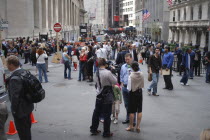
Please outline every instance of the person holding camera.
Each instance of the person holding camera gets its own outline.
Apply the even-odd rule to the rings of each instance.
[[[157,87],[159,79],[159,72],[160,70],[162,75],[162,62],[160,54],[160,48],[156,48],[155,50],[155,54],[150,57],[149,64],[149,69],[148,71],[151,75],[152,73],[152,82],[148,88],[147,91],[148,89],[148,94],[151,95],[151,90],[153,89],[152,95],[156,96],[160,96],[157,93]]]
[[[106,66],[106,60],[103,58],[99,58],[98,61],[99,70],[97,71],[95,79],[96,83],[96,91],[97,93],[95,107],[92,118],[92,124],[90,128],[90,131],[92,135],[96,135],[100,133],[102,131],[98,130],[99,123],[99,119],[102,114],[103,114],[104,120],[104,128],[103,137],[109,137],[113,136],[113,133],[110,132],[111,118],[112,109],[112,105],[114,101],[113,86],[117,84],[117,79],[110,71],[105,68]]]
[[[210,83],[210,52],[207,52],[205,58],[204,58],[207,63],[206,62],[206,67],[207,71],[206,72],[206,83]]]

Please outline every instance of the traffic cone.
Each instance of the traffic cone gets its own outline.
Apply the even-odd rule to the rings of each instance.
[[[31,120],[32,125],[33,124],[39,122],[34,119],[34,116],[32,112],[30,116]]]
[[[13,121],[10,121],[8,133],[7,131],[8,136],[9,135],[15,135],[17,132]]]

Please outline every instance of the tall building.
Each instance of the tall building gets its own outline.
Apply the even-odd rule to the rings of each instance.
[[[151,16],[145,21],[143,23],[143,29],[144,33],[142,33],[153,41],[158,41],[162,40],[164,41],[168,41],[169,29],[169,6],[167,2],[167,0],[143,0],[144,9],[146,9],[150,12]]]
[[[142,14],[143,10],[143,0],[136,0],[135,9],[135,17],[136,15],[135,21],[135,25],[137,33],[137,35],[142,35],[143,27],[143,23],[142,25],[143,21],[142,19],[143,15],[142,17],[143,13]]]
[[[108,27],[119,27],[119,23],[118,18],[119,20],[118,16],[119,18],[119,0],[108,0]]]
[[[135,2],[137,0],[119,0],[120,14],[120,26],[133,26],[135,27]]]
[[[177,1],[174,1],[174,2],[170,9],[170,21],[169,28],[170,26],[169,35],[169,40],[177,42],[183,45],[191,44],[191,42],[193,46],[197,44],[204,48],[208,43],[209,33],[207,29],[210,27],[210,1],[208,0],[181,0]]]
[[[108,7],[109,1],[107,0],[84,0],[85,8],[85,9],[87,12],[88,13],[87,18],[88,18],[86,22],[92,25],[92,30],[93,34],[97,34],[101,32],[103,29],[107,29],[108,27]]]
[[[53,25],[58,22],[62,25],[62,30],[60,33],[60,38],[64,38],[66,41],[73,40],[77,40],[79,35],[79,27],[80,23],[84,22],[84,14],[85,12],[84,7],[83,0],[14,0],[0,0],[0,18],[8,21],[9,25],[8,30],[3,31],[3,38],[9,39],[19,37],[28,37],[26,36],[34,37],[38,37],[39,33],[42,34],[49,34],[49,37],[56,35],[53,29]]]

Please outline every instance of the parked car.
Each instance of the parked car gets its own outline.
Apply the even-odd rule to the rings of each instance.
[[[6,89],[5,83],[6,81],[6,77],[3,63],[1,57],[0,58],[0,102],[4,102],[8,99]]]

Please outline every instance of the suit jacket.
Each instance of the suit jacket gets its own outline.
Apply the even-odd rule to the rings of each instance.
[[[138,62],[138,59],[136,50],[133,50],[133,60],[137,62]],[[129,52],[130,52],[130,51],[129,50]]]
[[[130,53],[127,51],[122,51],[118,53],[117,56],[116,60],[116,64],[124,64],[125,62],[125,57],[126,53]]]
[[[11,104],[11,110],[14,117],[22,118],[28,115],[33,111],[34,107],[35,106],[31,103],[27,102],[24,95],[24,87],[23,80],[18,76],[17,75],[26,70],[21,69],[16,71],[10,76],[8,86],[9,97]]]

